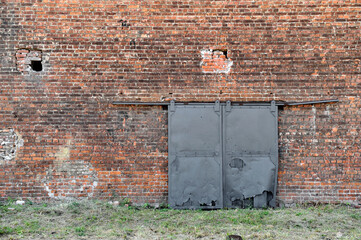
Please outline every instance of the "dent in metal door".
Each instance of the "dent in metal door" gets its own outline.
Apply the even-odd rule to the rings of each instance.
[[[222,182],[221,139],[221,123],[220,110],[212,105],[175,105],[169,113],[169,176],[169,203],[172,208],[219,208],[223,207]]]
[[[224,201],[225,207],[258,207],[275,206],[275,199],[277,175],[278,157],[277,115],[277,110],[271,109],[271,107],[254,107],[232,106],[232,108],[224,109],[223,113],[224,117],[223,130],[224,145],[223,147],[225,155],[223,163],[224,189]]]

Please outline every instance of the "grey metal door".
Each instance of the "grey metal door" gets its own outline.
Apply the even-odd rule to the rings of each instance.
[[[169,108],[169,147],[168,151],[169,157],[169,203],[172,208],[223,208],[222,182],[221,134],[221,115],[220,108],[215,109],[214,105],[198,105],[176,105]]]
[[[275,199],[277,175],[278,157],[277,109],[274,104],[267,106],[231,106],[230,102],[221,105],[218,101],[214,104],[172,104],[169,109],[169,205],[174,208],[207,208],[240,207],[252,206],[256,207],[275,206]]]
[[[223,109],[223,142],[224,154],[223,159],[224,207],[247,207],[249,206],[258,208],[270,206],[275,207],[275,202],[278,160],[278,142],[277,119],[277,108],[274,106],[230,106]]]

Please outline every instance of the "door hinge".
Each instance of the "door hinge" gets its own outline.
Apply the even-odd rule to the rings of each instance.
[[[217,100],[215,102],[214,108],[215,112],[219,112],[220,110],[220,102],[221,101]]]
[[[230,112],[231,110],[231,101],[227,101],[226,104],[226,112]]]
[[[273,115],[275,113],[277,109],[276,103],[274,100],[272,101],[271,102],[270,110]]]
[[[170,102],[170,109],[169,107],[170,112],[175,112],[175,102],[176,101],[172,100]]]

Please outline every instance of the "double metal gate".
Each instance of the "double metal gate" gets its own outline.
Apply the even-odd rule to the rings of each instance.
[[[231,102],[223,103],[218,101],[213,104],[207,104],[195,103],[191,104],[171,103],[169,110],[169,203],[172,208],[189,208],[258,207],[275,206],[278,160],[278,143],[277,120],[278,110],[274,102],[268,105],[258,106],[254,105],[250,106],[232,105]]]

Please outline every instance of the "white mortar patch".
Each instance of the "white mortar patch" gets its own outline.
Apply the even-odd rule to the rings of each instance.
[[[202,60],[200,64],[203,73],[229,73],[233,64],[233,62],[231,59],[225,58],[225,60],[223,62],[222,66],[219,66],[217,63],[217,66],[208,68],[204,67],[213,62],[215,62],[219,59],[215,58],[214,57],[214,53],[219,51],[217,50],[207,49],[201,51]]]

